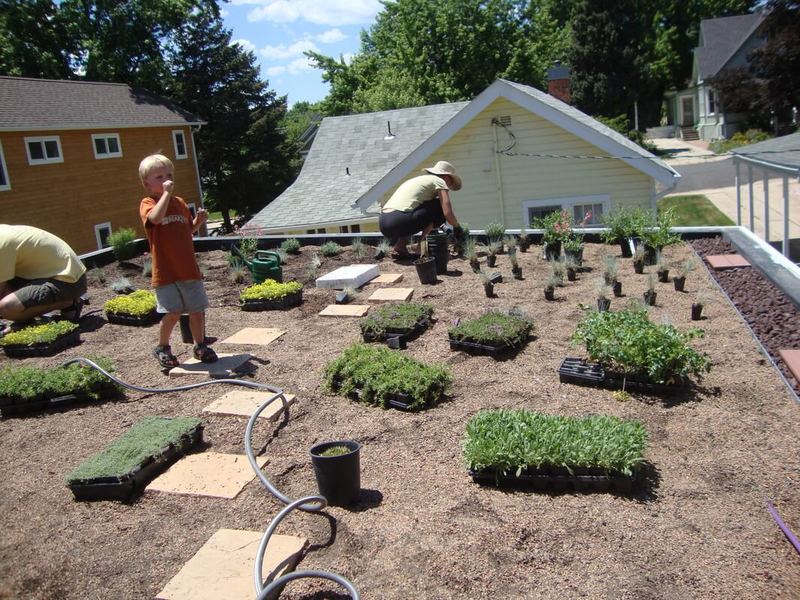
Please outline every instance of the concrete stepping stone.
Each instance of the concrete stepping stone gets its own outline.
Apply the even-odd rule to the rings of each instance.
[[[710,255],[705,257],[705,259],[714,270],[723,270],[733,268],[744,267],[751,266],[749,262],[742,256],[738,254],[725,254],[721,255]]]
[[[380,275],[378,264],[355,264],[341,267],[321,277],[316,279],[316,287],[322,288],[339,289],[343,289],[348,287],[357,288],[361,287],[367,282]]]
[[[321,316],[338,317],[362,317],[366,315],[370,309],[370,305],[343,304],[333,304],[328,306],[317,314]]]
[[[256,477],[245,455],[225,454],[206,452],[186,456],[172,465],[168,470],[156,478],[146,487],[146,491],[153,491],[186,495],[214,497],[232,499],[236,497],[248,483]],[[255,457],[260,468],[267,462],[267,457]]]
[[[263,532],[242,530],[220,529],[209,539],[156,596],[156,600],[252,600],[256,596],[253,581],[253,571],[257,549]],[[267,546],[262,573],[264,579],[271,574],[279,576],[294,569],[307,542],[305,538],[293,536],[273,534]]]
[[[800,349],[779,349],[779,355],[796,380],[800,382]]]
[[[213,363],[204,363],[192,357],[188,359],[178,367],[172,368],[169,372],[169,376],[200,375],[205,375],[214,378],[228,377],[253,357],[249,354],[234,354],[218,353],[218,361]]]
[[[374,303],[395,302],[406,302],[413,296],[414,288],[382,288],[375,291],[366,301]]]
[[[218,343],[229,344],[252,345],[267,345],[287,332],[273,328],[260,328],[246,327],[229,337]]]
[[[400,282],[403,278],[403,274],[399,273],[386,273],[380,275],[368,282],[368,284],[395,284]]]
[[[227,393],[204,408],[203,412],[225,415],[250,417],[260,405],[273,395],[271,392],[259,392],[251,390],[235,390]],[[283,404],[280,399],[276,399],[263,412],[258,417],[275,421],[282,413]],[[296,399],[295,395],[284,393],[288,404],[292,405]]]

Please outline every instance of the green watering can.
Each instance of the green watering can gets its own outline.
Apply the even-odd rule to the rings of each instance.
[[[253,259],[249,261],[236,246],[231,246],[231,252],[240,258],[250,271],[255,283],[261,283],[267,279],[272,279],[278,282],[282,282],[282,273],[280,256],[276,252],[268,251],[257,251]]]

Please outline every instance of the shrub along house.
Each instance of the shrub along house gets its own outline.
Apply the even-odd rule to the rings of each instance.
[[[463,180],[463,188],[452,196],[458,219],[476,231],[494,221],[511,229],[530,227],[531,218],[559,209],[568,210],[580,222],[586,212],[592,210],[592,224],[599,223],[603,213],[622,207],[655,208],[657,198],[675,186],[679,174],[636,144],[555,97],[531,87],[499,79],[471,101],[323,119],[298,179],[279,197],[259,212],[246,226],[267,234],[343,233],[377,231],[377,211],[400,183],[441,159],[452,162]]]
[[[203,124],[198,118],[148,91],[120,84],[0,77],[0,222],[36,226],[61,237],[79,254],[105,247],[108,233],[121,227],[134,227],[142,237],[144,233],[138,214],[138,205],[144,191],[138,177],[138,163],[148,154],[161,151],[175,164],[176,192],[191,205],[200,206],[201,192],[191,128]]]

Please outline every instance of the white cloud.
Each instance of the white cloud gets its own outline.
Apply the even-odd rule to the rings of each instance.
[[[220,8],[220,16],[224,18],[230,15],[229,11],[225,10],[227,9]]]
[[[316,36],[317,41],[323,44],[330,44],[338,42],[343,40],[349,37],[343,33],[343,32],[336,27]]]
[[[319,25],[338,26],[371,23],[377,13],[381,10],[382,6],[378,0],[233,0],[233,4],[257,4],[261,6],[250,11],[247,17],[249,21],[269,21],[279,23],[284,23],[302,20]]]
[[[287,71],[287,68],[284,66],[276,66],[270,67],[265,70],[266,74],[270,77],[281,75]]]
[[[297,74],[301,72],[308,71],[312,70],[314,68],[310,59],[306,57],[302,57],[292,61],[287,68],[287,72],[290,74]]]
[[[319,48],[315,45],[313,41],[308,39],[302,39],[288,46],[283,45],[273,46],[265,46],[259,50],[259,54],[268,59],[277,60],[286,60],[295,57],[302,57],[303,53],[307,51],[319,52]]]
[[[235,40],[231,40],[230,45],[239,44],[244,50],[252,52],[256,52],[256,47],[253,43],[246,39],[239,39]]]

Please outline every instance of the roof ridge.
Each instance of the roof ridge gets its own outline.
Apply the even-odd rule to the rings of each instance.
[[[126,83],[94,81],[86,81],[63,79],[36,78],[32,77],[26,77],[4,76],[0,75],[0,79],[20,81],[29,81],[53,83],[90,85],[99,85],[132,87],[130,88],[138,87]],[[142,90],[147,88],[138,88]]]

